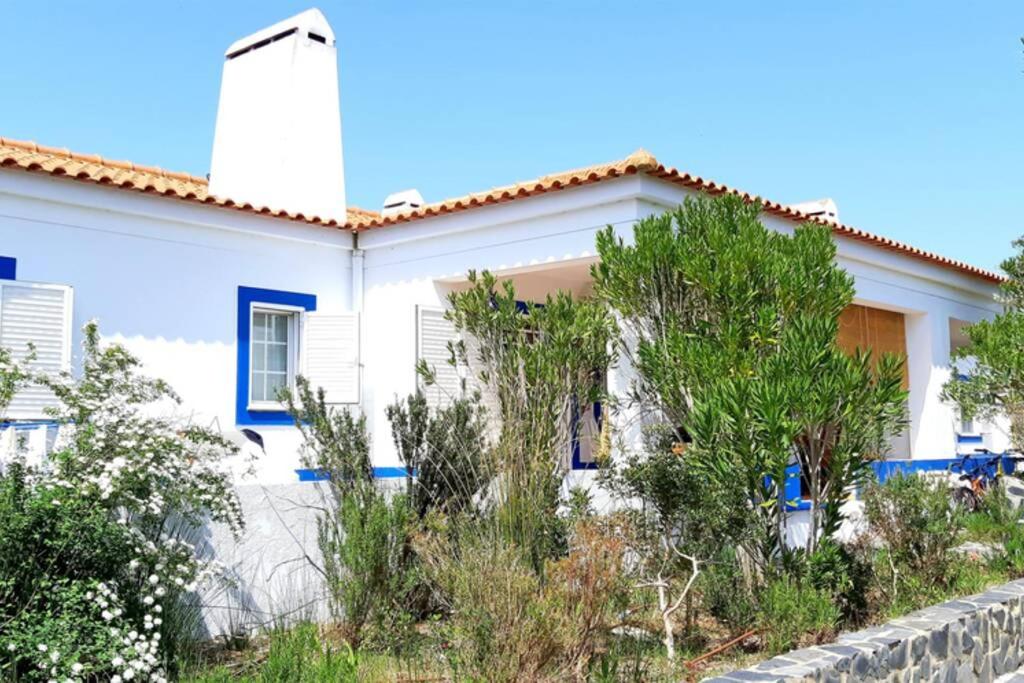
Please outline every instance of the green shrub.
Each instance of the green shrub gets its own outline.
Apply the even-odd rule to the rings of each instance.
[[[89,678],[93,680],[164,679],[183,646],[193,640],[194,604],[190,595],[202,580],[218,576],[218,566],[199,558],[192,540],[196,529],[210,520],[226,523],[238,534],[244,522],[223,461],[235,451],[220,435],[167,416],[178,398],[163,382],[139,375],[139,361],[118,344],[100,345],[99,329],[92,323],[85,326],[81,377],[28,376],[28,380],[50,389],[61,404],[51,414],[60,424],[60,438],[43,466],[31,466],[18,454],[0,473],[0,674],[19,681]],[[12,371],[0,353],[0,401],[10,393]]]
[[[411,512],[403,494],[397,494],[390,498],[370,481],[365,490],[353,491],[342,497],[335,515],[326,514],[320,521],[319,545],[324,558],[324,567],[335,615],[344,625],[346,638],[354,645],[359,645],[366,636],[365,627],[370,624],[379,645],[400,646],[411,620],[402,603],[414,584],[407,547],[411,521]]]
[[[757,622],[757,605],[749,582],[744,575],[734,548],[728,546],[708,565],[701,576],[700,589],[702,606],[719,621],[728,627],[732,633],[739,634],[751,628]]]
[[[868,486],[864,494],[865,513],[873,534],[882,542],[887,551],[889,563],[897,576],[893,577],[895,584],[915,578],[943,586],[948,585],[955,576],[956,567],[949,550],[956,545],[964,524],[964,515],[959,506],[952,505],[949,491],[944,481],[936,481],[916,475],[895,475],[880,485],[876,483]]]
[[[416,476],[407,478],[407,491],[411,505],[417,516],[423,518],[430,510],[438,510],[448,514],[457,514],[467,507],[489,478],[484,469],[485,436],[486,424],[478,396],[467,398],[455,397],[449,406],[431,412],[423,392],[418,391],[386,408],[386,415],[391,424],[392,436],[401,460]]]
[[[833,636],[841,617],[840,610],[829,593],[783,575],[768,582],[759,595],[759,626],[763,634],[765,649],[773,654],[789,650],[805,642],[821,642]]]
[[[413,513],[406,495],[385,491],[373,478],[365,416],[327,406],[322,389],[314,390],[305,378],[298,377],[295,395],[283,392],[288,409],[304,438],[304,464],[326,474],[331,500],[318,518],[318,543],[333,614],[341,624],[346,639],[357,648],[369,634],[386,647],[401,647],[413,621],[408,609],[409,596],[417,584],[415,560],[410,544]]]

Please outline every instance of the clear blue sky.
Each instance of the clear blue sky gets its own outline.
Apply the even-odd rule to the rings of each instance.
[[[619,158],[642,146],[666,163],[785,203],[831,195],[839,204],[842,221],[986,267],[995,267],[1024,229],[1024,2],[1017,0],[978,2],[575,2],[326,2],[319,3],[338,35],[347,186],[351,204],[375,209],[392,190],[417,186],[428,201],[573,167]],[[223,51],[233,40],[309,6],[292,1],[60,2],[4,0],[0,60],[0,134],[202,175],[208,170]]]

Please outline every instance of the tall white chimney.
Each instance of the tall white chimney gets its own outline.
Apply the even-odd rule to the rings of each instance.
[[[213,195],[227,199],[344,222],[346,211],[335,34],[319,9],[310,9],[233,43],[226,52],[212,156],[209,189]]]

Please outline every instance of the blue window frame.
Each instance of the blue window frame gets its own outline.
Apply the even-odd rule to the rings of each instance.
[[[581,460],[581,441],[579,437],[580,427],[580,423],[576,413],[574,412],[572,423],[572,441],[571,470],[591,470],[598,469],[598,463],[592,460],[585,462]],[[592,413],[597,429],[597,434],[600,435],[602,427],[603,411],[601,402],[595,402],[592,407]]]
[[[289,425],[294,422],[285,410],[251,410],[249,406],[250,384],[250,362],[252,309],[254,304],[262,304],[288,306],[315,312],[317,303],[316,296],[309,294],[239,286],[238,291],[237,332],[236,425]]]
[[[16,280],[16,268],[17,262],[14,257],[0,256],[0,279],[12,280]]]

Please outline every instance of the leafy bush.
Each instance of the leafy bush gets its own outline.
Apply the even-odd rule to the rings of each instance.
[[[187,596],[201,580],[218,575],[217,565],[200,560],[190,539],[196,528],[210,520],[226,523],[237,533],[242,530],[242,515],[224,462],[235,450],[218,435],[175,418],[176,395],[162,382],[138,375],[139,361],[119,345],[101,346],[96,324],[85,325],[81,378],[36,376],[26,378],[51,390],[61,403],[53,414],[60,424],[59,440],[44,466],[32,467],[17,455],[0,475],[0,672],[22,681],[93,677],[120,681],[138,676],[162,680],[179,647],[195,635],[181,629],[189,622],[179,615],[188,609]],[[0,365],[0,386],[10,387],[10,367]]]
[[[888,557],[893,589],[913,576],[927,583],[948,584],[952,573],[950,550],[956,544],[963,527],[964,514],[959,507],[952,505],[948,489],[944,481],[936,481],[917,475],[904,476],[897,474],[880,485],[876,483],[868,486],[864,494],[865,512],[872,533],[884,544]]]
[[[483,410],[480,406],[479,396],[453,399],[450,405],[434,412],[430,411],[423,393],[418,391],[402,401],[397,401],[386,409],[397,451],[404,464],[416,476],[408,479],[408,493],[413,510],[421,518],[431,510],[440,510],[447,514],[457,514],[467,507],[488,480],[483,461],[486,427]]]
[[[805,642],[821,642],[833,636],[841,618],[841,612],[828,592],[815,588],[806,582],[800,582],[783,575],[768,582],[759,595],[759,625],[762,631],[766,650],[772,654],[786,651]]]
[[[442,626],[443,648],[456,680],[512,681],[584,677],[596,653],[603,649],[628,604],[629,590],[626,568],[628,545],[612,520],[582,520],[570,536],[570,549],[566,557],[548,562],[543,576],[534,571],[527,554],[506,543],[487,522],[460,522],[456,532],[423,536],[419,550],[447,602],[448,619]]]
[[[702,575],[700,584],[701,606],[729,629],[731,633],[738,634],[750,629],[757,621],[757,606],[750,582],[744,574],[735,548],[727,546],[710,562]]]
[[[488,453],[487,471],[494,477],[488,491],[492,522],[508,542],[526,552],[535,571],[542,572],[546,560],[565,552],[566,526],[558,514],[561,483],[570,450],[573,429],[589,406],[605,398],[606,388],[601,378],[615,359],[610,347],[615,324],[606,306],[589,299],[577,299],[565,291],[547,297],[542,305],[527,304],[525,313],[510,280],[499,284],[494,274],[469,272],[470,289],[450,294],[451,310],[446,314],[464,338],[454,349],[455,360],[468,366],[493,401],[499,433]]]
[[[328,407],[322,389],[314,391],[305,379],[300,377],[297,382],[297,397],[285,392],[284,396],[290,413],[304,436],[304,464],[325,474],[333,503],[318,516],[318,540],[332,609],[350,643],[357,647],[367,635],[367,625],[376,626],[372,634],[392,645],[399,643],[411,622],[406,605],[408,596],[415,586],[414,561],[409,544],[412,512],[406,496],[383,491],[373,479],[365,417]]]

